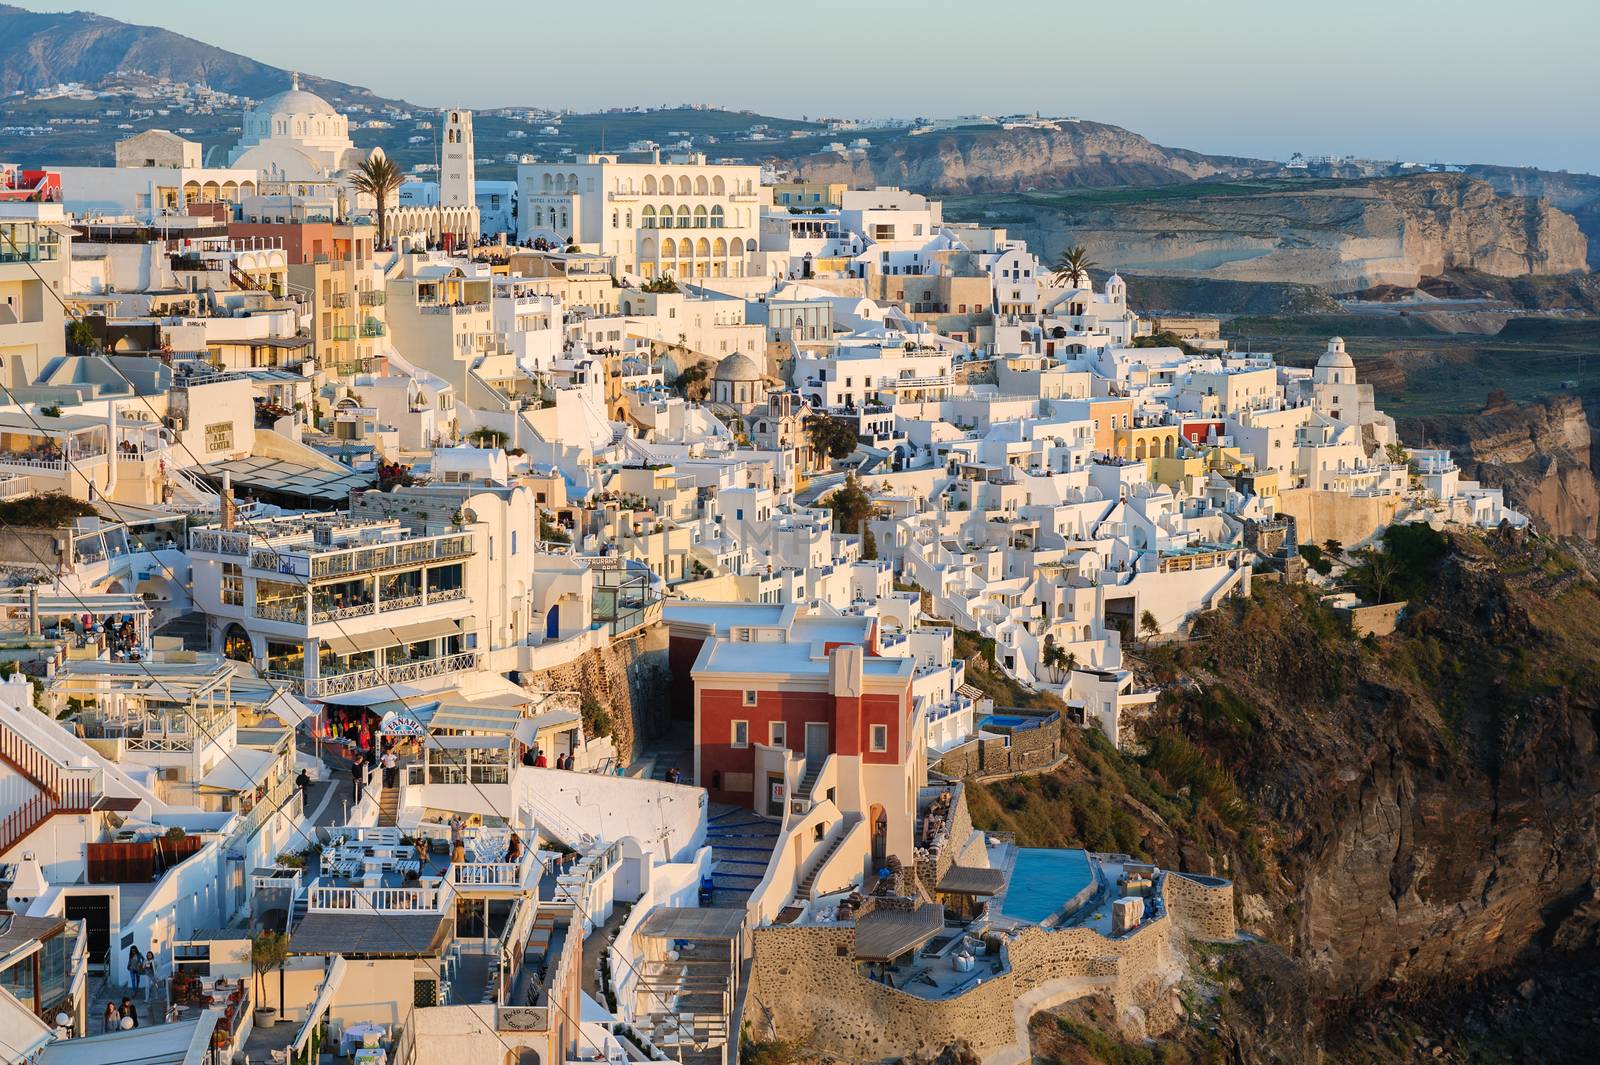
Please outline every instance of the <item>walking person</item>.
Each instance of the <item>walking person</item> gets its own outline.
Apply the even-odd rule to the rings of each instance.
[[[117,1005],[114,1001],[107,1001],[104,1014],[103,1023],[105,1032],[111,1032],[117,1030],[122,1016]]]
[[[159,992],[157,986],[159,978],[158,962],[153,948],[144,954],[144,968],[146,977],[145,992],[145,1000],[148,1005],[151,1001],[153,995],[159,1000]]]
[[[136,993],[140,990],[144,960],[143,956],[138,950],[136,945],[130,945],[127,961],[127,966],[129,973],[132,990]]]
[[[398,761],[394,752],[390,750],[382,756],[383,776],[384,788],[392,788],[396,785]]]

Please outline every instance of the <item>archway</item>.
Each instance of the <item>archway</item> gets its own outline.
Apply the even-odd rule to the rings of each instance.
[[[871,855],[874,868],[881,868],[887,856],[887,845],[888,823],[885,808],[879,804],[873,804],[869,811],[869,823],[871,827]]]
[[[559,604],[551,606],[547,613],[545,634],[547,639],[557,639],[560,627],[559,616]]]
[[[534,1048],[512,1048],[507,1051],[505,1059],[505,1065],[541,1065],[541,1059],[539,1053]]]
[[[238,623],[231,623],[223,630],[222,655],[229,660],[244,662],[251,662],[253,658],[253,649],[249,635]]]

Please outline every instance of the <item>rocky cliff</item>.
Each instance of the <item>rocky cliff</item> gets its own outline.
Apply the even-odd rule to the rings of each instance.
[[[1116,196],[1031,194],[964,201],[951,208],[950,216],[1006,226],[1048,258],[1070,243],[1084,243],[1100,264],[1133,273],[1308,284],[1332,292],[1356,291],[1380,284],[1410,286],[1451,269],[1470,269],[1497,276],[1551,275],[1586,269],[1587,240],[1572,217],[1541,200],[1499,195],[1489,183],[1458,174],[1430,174],[1356,182],[1276,181],[1193,184],[1181,190],[1164,189]]]
[[[1063,124],[1059,129],[986,130],[899,137],[884,141],[861,157],[847,158],[831,152],[802,158],[796,163],[805,180],[847,182],[853,186],[896,185],[943,195],[1056,188],[1170,184],[1217,176],[1239,176],[1277,171],[1277,164],[1259,160],[1214,156],[1158,145],[1124,128],[1079,120]]]
[[[1074,773],[1105,759],[1111,768],[1091,793],[1070,778],[993,786],[972,807],[976,824],[1011,828],[1029,843],[1106,833],[1175,867],[1221,871],[1237,882],[1241,924],[1264,941],[1218,961],[1219,986],[1196,1007],[1192,1032],[1198,1045],[1229,1047],[1227,1061],[1415,1060],[1409,1034],[1392,1046],[1382,1041],[1417,1021],[1411,1011],[1499,987],[1522,988],[1530,1001],[1562,973],[1594,977],[1600,952],[1600,699],[1600,591],[1572,557],[1542,538],[1465,533],[1430,539],[1404,563],[1416,589],[1398,633],[1382,640],[1359,640],[1307,590],[1262,584],[1251,598],[1207,615],[1189,644],[1142,649],[1135,667],[1164,693],[1134,757],[1091,751]],[[1434,1018],[1422,1046],[1482,1039],[1448,1016]],[[1546,1045],[1594,1023],[1593,1008],[1547,1018]],[[1396,1021],[1373,1034],[1349,1021],[1388,1010]],[[1517,1060],[1516,1056],[1452,1056],[1453,1061]]]
[[[1574,396],[1557,396],[1519,405],[1496,398],[1477,415],[1414,419],[1401,424],[1401,437],[1422,446],[1450,447],[1464,475],[1490,486],[1504,488],[1512,504],[1530,514],[1541,531],[1557,537],[1577,537],[1591,542],[1600,537],[1600,485],[1595,476],[1591,427],[1583,404]]]

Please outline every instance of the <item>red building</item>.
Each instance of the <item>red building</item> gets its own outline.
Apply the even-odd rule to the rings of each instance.
[[[692,603],[672,605],[666,614],[672,641],[669,655],[677,682],[690,651],[695,752],[695,781],[708,789],[712,801],[743,805],[767,816],[782,816],[785,802],[832,801],[844,814],[857,813],[873,824],[874,852],[910,853],[917,782],[926,776],[926,724],[917,718],[911,690],[917,664],[910,658],[883,658],[876,654],[875,619],[800,613],[798,606]]]

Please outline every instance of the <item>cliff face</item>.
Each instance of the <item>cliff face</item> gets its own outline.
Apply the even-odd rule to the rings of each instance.
[[[1594,471],[1592,433],[1584,407],[1575,396],[1559,396],[1525,404],[1493,403],[1476,416],[1427,418],[1410,421],[1401,426],[1402,436],[1423,446],[1450,447],[1465,477],[1479,480],[1489,487],[1503,487],[1513,505],[1529,513],[1540,530],[1552,536],[1600,539],[1600,486]]]
[[[798,166],[805,180],[849,183],[854,186],[897,185],[938,194],[956,194],[1013,191],[1034,188],[1168,184],[1221,175],[1235,176],[1275,170],[1276,163],[1214,156],[1160,146],[1139,135],[1115,126],[1083,121],[1064,124],[1059,130],[1037,129],[949,133],[897,138],[874,147],[864,157],[847,159],[831,152],[799,159]]]
[[[1487,183],[1457,174],[1428,175],[1352,183],[1278,182],[1193,186],[1177,196],[1168,190],[1142,198],[1022,196],[961,204],[957,213],[1011,229],[1048,257],[1070,243],[1084,243],[1098,262],[1125,272],[1308,284],[1333,292],[1355,291],[1383,283],[1413,287],[1423,279],[1457,268],[1504,276],[1559,274],[1586,269],[1587,241],[1574,219],[1543,201],[1501,196]]]
[[[1349,1019],[1386,1011],[1410,1026],[1420,1005],[1563,973],[1595,974],[1600,936],[1600,591],[1569,556],[1542,538],[1464,533],[1436,541],[1444,556],[1414,566],[1418,589],[1396,635],[1374,642],[1357,640],[1309,591],[1262,584],[1254,596],[1204,616],[1192,642],[1136,650],[1135,667],[1165,694],[1141,730],[1142,754],[1123,756],[1093,791],[1065,776],[977,788],[974,823],[1016,829],[1023,845],[1065,845],[1053,826],[1082,845],[1098,827],[1175,868],[1220,872],[1235,879],[1241,927],[1266,941],[1225,957],[1217,1012],[1192,1017],[1194,1032],[1235,1048],[1229,1061],[1410,1061],[1420,1051],[1375,1037],[1348,1059]],[[1549,1019],[1548,1040],[1594,1021],[1586,1010]],[[1470,1037],[1443,1016],[1429,1039]],[[1517,1059],[1451,1055],[1453,1061]]]

